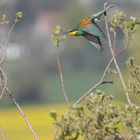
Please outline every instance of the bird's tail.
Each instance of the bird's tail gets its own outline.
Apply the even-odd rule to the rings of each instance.
[[[94,46],[99,50],[102,52],[103,50],[102,44],[100,38],[91,34],[87,33],[85,33],[84,37]]]
[[[88,41],[101,52],[103,52],[103,48],[102,45],[97,44],[91,41]]]

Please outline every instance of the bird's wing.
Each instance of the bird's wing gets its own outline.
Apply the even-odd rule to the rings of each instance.
[[[95,22],[94,24],[90,24],[82,27],[78,27],[82,29],[81,30],[93,35],[99,37],[105,38],[106,40],[106,38],[103,32],[100,28]]]
[[[85,31],[84,37],[94,46],[102,52],[103,49],[102,46],[101,42],[99,37],[93,35],[86,32]]]
[[[94,14],[91,16],[87,18],[82,20],[78,25],[79,26],[83,26],[87,25],[91,23],[96,23],[100,22],[102,16],[105,15],[106,15],[106,11],[111,8],[115,6],[116,5],[111,5],[113,4],[110,5],[103,10],[99,12]]]

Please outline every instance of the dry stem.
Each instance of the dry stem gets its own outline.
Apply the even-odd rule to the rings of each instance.
[[[59,74],[61,82],[61,88],[66,102],[68,107],[70,107],[70,104],[66,93],[64,84],[63,75],[60,62],[59,57],[59,46],[57,46],[57,61],[59,72]]]
[[[17,102],[15,98],[15,96],[14,98],[9,88],[7,87],[4,89],[8,92],[6,92],[9,96],[13,102],[15,104],[21,115],[25,121],[27,125],[31,131],[33,135],[35,140],[39,140],[34,130],[29,121],[27,117],[20,106]],[[3,86],[1,83],[0,86],[2,86],[3,88]]]
[[[0,70],[2,79],[4,82],[1,94],[0,95],[0,102],[2,100],[3,94],[4,94],[7,83],[7,77],[5,73],[1,67],[0,66]]]
[[[65,100],[69,109],[70,105],[65,89],[64,82],[62,71],[60,62],[59,57],[59,46],[57,43],[57,61],[59,72],[61,83],[61,87]],[[53,136],[52,140],[55,140],[58,132],[59,128],[60,127],[56,126],[57,127]],[[70,109],[71,111],[71,108]]]
[[[0,65],[4,62],[6,55],[6,49],[7,49],[10,38],[11,33],[14,28],[16,24],[16,22],[15,22],[10,29],[8,33],[8,35],[5,42],[5,45],[2,45],[1,49],[5,49],[4,50],[3,56],[0,62]],[[1,67],[0,67],[1,75],[2,73],[4,80],[3,78],[4,84],[2,91],[0,95],[0,102],[2,100],[3,94],[4,94],[7,83],[7,77],[5,73]]]
[[[0,97],[0,100],[2,100],[2,97],[6,89],[7,93],[13,102],[15,104],[21,115],[25,121],[27,125],[31,131],[33,135],[35,140],[39,140],[34,130],[25,114],[19,105],[16,100],[12,95],[11,91],[7,88],[7,77],[5,73],[1,67],[2,66],[0,66],[1,78],[4,82],[4,84],[0,84],[1,87],[3,87]],[[6,39],[5,45],[3,47],[4,51],[3,56],[0,62],[0,65],[4,62],[6,55],[6,51],[9,41],[11,33],[16,24],[16,22],[15,22],[10,29],[8,33],[8,35]],[[2,134],[2,130],[0,130],[1,132]],[[5,140],[4,138],[3,140]]]
[[[6,138],[2,129],[1,127],[0,129],[0,135],[1,133],[2,140],[6,140]]]
[[[131,105],[132,104],[130,99],[129,96],[128,91],[125,84],[123,77],[118,64],[116,58],[112,47],[111,40],[110,36],[109,29],[107,21],[107,18],[105,14],[105,22],[107,34],[109,46],[110,51],[112,55],[114,63],[118,72],[122,85],[124,89],[125,93],[128,103],[129,104]],[[104,8],[106,8],[106,4],[108,3],[105,3],[104,6]],[[116,43],[115,44],[116,46]]]

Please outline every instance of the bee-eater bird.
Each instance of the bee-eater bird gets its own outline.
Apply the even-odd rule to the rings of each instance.
[[[111,8],[115,6],[113,5],[111,5],[109,6],[105,9],[100,12],[93,15],[85,19],[84,19],[80,22],[79,23],[75,29],[69,31],[68,34],[72,36],[82,36],[86,38],[91,44],[101,51],[103,50],[103,49],[100,38],[104,38],[104,39],[106,38],[103,32],[99,26],[98,27],[97,23],[100,22],[101,18],[102,15],[106,15],[106,11]]]

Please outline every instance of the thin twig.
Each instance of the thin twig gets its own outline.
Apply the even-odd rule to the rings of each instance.
[[[39,140],[38,137],[30,123],[27,117],[20,106],[17,102],[15,98],[14,96],[13,98],[13,96],[10,89],[7,87],[4,89],[8,92],[6,92],[16,106],[19,111],[21,115],[25,121],[27,125],[31,131],[33,135],[35,140]],[[3,88],[3,86],[1,83],[0,86],[2,86]]]
[[[73,106],[75,106],[80,103],[84,98],[85,100],[85,96],[86,97],[95,89],[99,86],[103,84],[108,84],[106,83],[112,84],[114,82],[110,81],[103,81],[105,77],[106,74],[105,74],[100,81],[91,88],[81,97],[77,100]],[[107,67],[106,71],[108,69]],[[109,66],[109,65],[108,64],[108,66]]]
[[[64,83],[62,71],[60,62],[59,57],[59,46],[57,43],[57,53],[56,51],[57,55],[57,61],[59,72],[61,83],[61,87],[65,100],[69,109],[70,105],[70,104],[66,93]],[[56,126],[56,129],[53,136],[52,140],[55,140],[58,132],[59,128],[60,127]],[[69,110],[69,112],[70,112],[70,111]]]
[[[0,66],[0,70],[2,79],[4,82],[1,94],[0,95],[0,102],[2,99],[3,95],[5,91],[5,89],[7,85],[7,77],[5,73],[1,67]]]
[[[113,38],[114,42],[114,46],[113,44],[114,48],[114,51],[113,49],[115,55],[116,53],[116,43],[117,45],[116,36],[116,32],[114,28],[113,32],[114,36],[114,40]]]
[[[56,136],[57,136],[59,130],[59,126],[57,125],[54,133],[53,136],[52,140],[56,140]],[[61,119],[61,121],[62,121],[62,120]]]
[[[6,56],[6,50],[10,39],[11,33],[14,28],[16,24],[16,22],[15,22],[10,29],[7,36],[4,47],[3,50],[4,48],[4,53],[2,58],[0,62],[0,64],[2,64]]]
[[[9,31],[4,45],[3,46],[4,51],[3,56],[0,62],[0,66],[4,61],[6,56],[6,52],[10,38],[11,33],[14,28],[16,24],[16,21],[12,26]],[[5,73],[1,67],[0,70],[4,78],[3,82],[4,80],[4,85],[2,91],[0,95],[0,102],[2,100],[3,94],[4,94],[7,83],[7,77]],[[2,48],[1,47],[1,49],[2,49]]]
[[[68,107],[70,107],[70,104],[66,93],[65,88],[63,76],[60,62],[59,57],[59,48],[57,45],[57,53],[56,51],[57,55],[57,61],[59,72],[59,74],[61,82],[61,88],[66,102]]]
[[[0,67],[1,77],[3,77],[4,84],[0,84],[1,87],[3,87],[0,97],[0,101],[1,100],[3,95],[6,89],[7,92],[6,92],[9,96],[13,102],[15,104],[21,115],[24,119],[27,125],[31,131],[33,135],[35,140],[39,140],[34,130],[25,114],[19,105],[16,100],[12,95],[11,91],[7,88],[7,77],[5,73],[1,67]],[[6,51],[10,38],[11,33],[16,24],[16,22],[15,22],[10,29],[8,33],[8,34],[5,44],[3,48],[4,49],[4,53],[2,58],[0,62],[0,65],[4,62],[6,55]]]
[[[30,129],[33,135],[35,140],[39,140],[35,132],[28,119],[23,111],[20,106],[17,102],[15,98],[14,96],[13,98],[13,96],[10,89],[7,87],[4,89],[8,92],[6,92],[9,96],[18,109],[21,115],[24,119],[27,125]],[[4,87],[2,86],[4,85],[0,84],[1,87]]]
[[[129,104],[131,105],[132,104],[130,99],[129,96],[128,91],[125,84],[123,77],[118,64],[116,58],[112,47],[111,40],[110,36],[109,29],[107,21],[107,18],[105,14],[105,22],[107,34],[108,40],[110,51],[112,55],[114,63],[118,72],[122,85],[124,89],[125,93],[128,103]],[[104,6],[104,8],[106,8],[106,4],[108,3],[105,3]]]
[[[0,129],[0,135],[1,133],[2,140],[6,140],[6,138],[2,129],[1,127]]]
[[[7,87],[4,89],[8,92],[11,92],[9,88]],[[3,87],[3,84],[0,84],[1,87]]]
[[[87,96],[98,86],[105,82],[104,80],[108,70],[113,61],[113,58],[111,58],[105,69],[101,78],[99,82],[92,87],[79,99],[75,102],[74,106],[76,106],[78,104]],[[115,57],[118,56],[128,48],[130,41],[129,39],[125,47],[120,50],[115,56]]]

